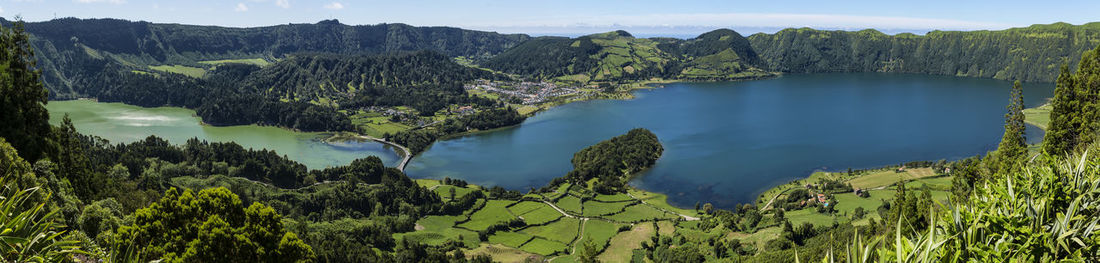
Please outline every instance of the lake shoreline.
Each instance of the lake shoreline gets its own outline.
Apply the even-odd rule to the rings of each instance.
[[[410,173],[415,178],[428,178],[445,175],[487,185],[497,185],[510,189],[524,189],[544,183],[543,179],[567,170],[571,153],[613,132],[604,129],[649,128],[670,143],[669,152],[653,169],[631,181],[633,187],[669,195],[670,203],[687,207],[696,201],[713,202],[718,207],[732,207],[737,204],[753,203],[759,194],[775,186],[805,177],[818,167],[876,168],[917,160],[960,159],[984,152],[999,136],[1002,119],[1006,82],[1000,80],[917,74],[871,73],[839,74],[790,74],[762,81],[736,81],[728,84],[696,81],[690,82],[667,80],[651,85],[636,84],[629,90],[636,95],[630,102],[595,102],[555,108],[549,112],[540,111],[536,116],[515,128],[480,131],[442,138],[414,159]],[[1025,90],[1030,105],[1050,95],[1044,82]],[[783,132],[747,132],[752,124],[772,118],[778,117],[762,128]],[[795,110],[776,105],[777,101],[805,105]],[[760,150],[747,160],[733,161],[734,156]],[[798,138],[777,142],[792,145],[775,148],[771,138]],[[789,159],[779,152],[784,150],[805,153]],[[969,128],[965,132],[936,129],[944,126]],[[689,128],[701,123],[714,123],[716,128]],[[716,140],[712,143],[688,143],[709,138]],[[718,168],[718,166],[744,166],[748,169]],[[789,168],[771,169],[783,162]],[[559,152],[559,148],[571,149],[570,153]],[[638,93],[642,88],[656,93]],[[815,131],[805,137],[799,136],[811,130]],[[699,115],[708,112],[723,112],[719,114]],[[837,101],[824,96],[839,96]],[[849,145],[836,149],[833,145]]]

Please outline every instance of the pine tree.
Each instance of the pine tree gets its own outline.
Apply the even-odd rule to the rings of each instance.
[[[1060,73],[1056,81],[1056,88],[1054,92],[1054,96],[1050,102],[1052,109],[1050,116],[1050,122],[1047,128],[1042,145],[1042,150],[1047,153],[1059,155],[1069,152],[1076,143],[1076,129],[1071,125],[1071,121],[1077,101],[1077,97],[1074,85],[1074,75],[1069,71],[1068,64],[1063,63],[1061,67]]]
[[[1050,114],[1051,121],[1043,145],[1043,151],[1049,154],[1059,155],[1073,151],[1096,140],[1100,129],[1100,85],[1100,46],[1095,49],[1084,53],[1080,62],[1076,73],[1070,73],[1067,65],[1063,65],[1057,80],[1057,86],[1054,97],[1051,103],[1053,109]]]
[[[1012,86],[1010,103],[1007,108],[1008,112],[1005,116],[1006,120],[1005,127],[1005,132],[997,150],[1000,163],[999,170],[1008,170],[1026,157],[1027,149],[1024,118],[1023,111],[1024,106],[1021,83],[1017,80]]]
[[[36,69],[35,63],[34,52],[30,45],[28,35],[23,31],[23,22],[16,22],[12,28],[0,28],[0,95],[0,137],[5,137],[24,159],[33,162],[49,155],[53,148],[50,137],[46,136],[51,130],[48,121],[49,116],[45,107],[48,97],[48,92],[43,86],[40,80],[41,72]]]

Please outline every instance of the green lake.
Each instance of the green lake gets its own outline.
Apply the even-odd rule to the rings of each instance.
[[[394,166],[401,160],[401,155],[390,146],[371,141],[350,141],[328,142],[324,140],[330,134],[307,132],[298,132],[281,128],[255,125],[219,127],[203,125],[193,110],[173,107],[146,108],[118,103],[101,103],[89,100],[75,100],[71,101],[50,101],[47,105],[50,115],[50,122],[56,126],[60,122],[64,114],[68,114],[79,132],[104,138],[113,143],[140,141],[153,134],[176,144],[182,144],[191,138],[209,141],[233,141],[247,148],[273,150],[305,165],[312,170],[333,166],[346,165],[353,160],[373,155],[380,157],[387,166]]]

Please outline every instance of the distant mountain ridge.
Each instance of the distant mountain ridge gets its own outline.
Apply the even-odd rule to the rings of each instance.
[[[509,73],[538,76],[544,78],[562,78],[584,82],[591,81],[620,81],[656,78],[696,80],[729,80],[753,78],[772,75],[762,68],[763,64],[746,39],[733,30],[723,29],[706,33],[696,38],[686,40],[671,38],[637,38],[622,30],[573,38],[553,37],[540,37],[525,42],[483,62],[482,66]]]
[[[503,34],[446,27],[418,27],[401,24],[345,25],[333,19],[311,24],[292,24],[246,28],[168,24],[112,19],[86,19],[64,18],[41,22],[26,23],[43,77],[52,99],[97,98],[103,88],[90,87],[125,74],[182,74],[198,78],[224,63],[271,64],[297,53],[325,53],[349,55],[372,55],[432,50],[448,57],[466,57],[488,69],[543,79],[569,80],[583,83],[636,81],[654,78],[708,81],[748,79],[772,76],[776,73],[861,72],[917,73],[1034,81],[1053,81],[1062,62],[1075,66],[1079,54],[1100,44],[1100,23],[1077,25],[1058,23],[995,31],[934,31],[925,35],[903,34],[889,35],[873,30],[851,31],[825,31],[806,28],[782,30],[774,34],[756,34],[746,37],[730,29],[714,30],[690,39],[662,38],[638,38],[622,30],[573,38],[557,37],[532,37],[522,34]],[[0,24],[11,26],[13,22],[0,18]]]
[[[1074,26],[1065,22],[994,31],[934,31],[922,36],[908,33],[889,35],[874,30],[850,31],[827,31],[804,28],[783,30],[773,34],[755,34],[748,37],[753,48],[767,64],[767,68],[778,71],[796,73],[839,72],[884,72],[917,73],[1015,80],[1052,82],[1057,75],[1061,64],[1066,63],[1075,69],[1081,53],[1100,46],[1100,22]]]
[[[32,35],[32,42],[39,60],[38,67],[44,71],[44,81],[53,98],[96,96],[87,93],[81,88],[109,68],[126,68],[132,70],[143,70],[149,66],[164,65],[176,65],[201,68],[210,66],[199,62],[232,59],[261,58],[270,61],[298,52],[316,52],[346,54],[382,54],[428,50],[454,57],[462,56],[474,58],[492,56],[530,38],[522,34],[503,34],[446,27],[416,27],[403,24],[345,25],[335,20],[327,20],[314,24],[293,24],[246,28],[238,28],[155,23],[114,19],[86,19],[65,18],[25,24],[26,31]],[[0,19],[3,26],[11,26],[11,21]]]

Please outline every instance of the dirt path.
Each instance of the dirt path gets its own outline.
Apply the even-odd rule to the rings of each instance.
[[[563,215],[567,217],[574,218],[579,218],[566,212],[558,207],[554,204],[547,201],[543,200],[543,202],[551,207]],[[589,218],[583,218],[582,219],[586,220]]]
[[[771,198],[761,209],[762,211],[764,210],[768,210],[776,199],[781,195],[788,191],[789,190],[794,188],[789,188],[782,191]]]
[[[576,254],[576,247],[578,243],[582,241],[584,237],[583,236],[585,228],[587,224],[588,218],[584,218],[580,229],[578,232],[578,236],[571,245],[572,248],[570,254]]]

